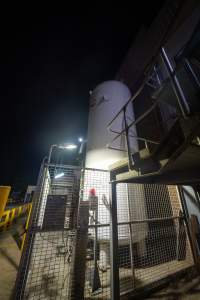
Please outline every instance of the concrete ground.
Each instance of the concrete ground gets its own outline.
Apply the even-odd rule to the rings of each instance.
[[[10,233],[1,233],[0,238],[0,291],[0,299],[3,300],[10,300],[10,299],[13,289],[16,277],[18,267],[20,259],[21,253],[14,239]]]
[[[14,239],[8,231],[7,233],[1,233],[0,236],[0,300],[11,300],[11,297],[15,281],[21,254],[19,249]],[[141,298],[139,299],[160,300],[200,300],[200,276],[193,276],[194,274],[189,273],[183,278],[175,278],[169,285],[169,286],[156,293],[153,294],[147,298]]]
[[[156,300],[160,299],[163,300],[200,300],[200,275],[193,278],[192,274],[187,274],[185,278],[179,279],[174,279],[169,285],[169,286],[164,289],[160,290],[159,292],[155,293],[148,297],[143,299]]]

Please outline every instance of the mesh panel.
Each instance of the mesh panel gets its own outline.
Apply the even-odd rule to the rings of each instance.
[[[15,299],[111,299],[111,282],[110,245],[111,241],[110,228],[110,215],[116,213],[111,210],[109,195],[110,186],[110,175],[107,171],[84,169],[80,193],[81,199],[78,208],[80,170],[69,166],[51,166],[44,167],[41,173],[33,207],[31,222],[24,249],[16,285]],[[121,298],[125,295],[129,296],[139,288],[158,281],[168,276],[193,265],[193,260],[184,222],[180,213],[181,207],[176,187],[170,186],[128,184],[120,183],[117,188],[118,250],[117,248]],[[78,227],[76,222],[78,213]]]
[[[83,201],[89,201],[89,218],[88,239],[86,263],[85,286],[84,295],[85,299],[110,299],[110,225],[109,227],[110,219],[109,190],[109,183],[110,177],[109,172],[96,170],[86,169],[84,174],[83,197]],[[90,196],[91,189],[93,189],[96,198]],[[96,201],[96,205],[92,205],[93,201]]]
[[[117,206],[118,228],[118,254],[120,289],[120,294],[122,295],[131,293],[139,288],[159,280],[186,268],[193,264],[193,260],[185,226],[182,218],[179,218],[181,207],[176,187],[172,186],[126,184],[122,183],[117,184]],[[94,188],[98,199],[98,219],[93,218],[93,210],[89,210],[90,214],[86,269],[85,284],[85,299],[110,299],[110,237],[109,193],[109,173],[95,170],[85,170],[83,194],[83,200],[88,202],[90,190]],[[97,254],[97,263],[96,278],[95,285],[93,279],[95,266],[94,255],[95,231],[94,225],[96,220]]]
[[[24,299],[67,299],[69,288],[70,273],[72,250],[74,243],[75,237],[75,233],[70,231],[63,231],[61,232],[57,231],[52,232],[44,232],[36,233],[35,236],[33,245],[31,258],[29,267],[29,271],[25,290]]]
[[[183,220],[179,215],[181,207],[176,187],[172,186],[156,185],[142,185],[121,183],[117,185],[118,225],[118,256],[119,268],[120,290],[121,295],[126,294],[141,287],[157,281],[170,275],[193,265],[192,255],[186,231],[185,225]]]
[[[74,249],[76,242],[76,223],[79,193],[80,170],[75,167],[67,166],[45,165],[40,174],[36,193],[34,199],[32,215],[30,224],[17,278],[15,299],[69,299],[69,288],[71,279],[72,267],[72,258]]]

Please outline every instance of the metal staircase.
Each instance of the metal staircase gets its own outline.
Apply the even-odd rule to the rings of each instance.
[[[116,135],[107,147],[113,149],[113,143],[124,134],[126,138],[126,149],[122,149],[127,152],[127,160],[120,162],[111,166],[112,173],[117,181],[121,181],[142,183],[184,184],[200,180],[200,144],[199,140],[200,134],[200,49],[198,38],[199,30],[196,30],[191,39],[175,58],[171,58],[166,49],[162,47],[158,56],[145,76],[145,78],[137,91],[134,95],[111,121],[108,125],[108,129]],[[130,121],[126,116],[126,108],[130,102],[137,103],[138,97],[142,104],[144,97],[149,104],[135,120]],[[124,119],[123,128],[120,133],[114,130],[115,120],[123,114]],[[151,133],[148,137],[140,136],[141,128],[143,129],[147,126],[153,124],[152,130],[147,131]],[[131,149],[131,138],[137,138],[140,150],[136,152]],[[139,132],[137,137],[133,136],[130,132],[135,125],[137,133],[139,127]],[[156,135],[161,137],[155,140]],[[152,120],[148,123],[149,118]]]

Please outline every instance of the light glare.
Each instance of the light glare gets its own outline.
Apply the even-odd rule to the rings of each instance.
[[[64,146],[65,149],[72,150],[77,148],[77,145],[73,144],[69,144],[69,145]]]
[[[54,178],[56,179],[60,178],[64,176],[64,172],[61,173],[57,174],[56,174]]]

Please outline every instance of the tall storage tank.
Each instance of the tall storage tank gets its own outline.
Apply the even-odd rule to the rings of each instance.
[[[116,134],[112,133],[107,130],[107,125],[121,109],[131,96],[130,91],[126,85],[121,82],[117,81],[106,81],[99,85],[91,92],[90,103],[89,119],[88,126],[88,137],[86,161],[86,168],[91,168],[102,169],[107,170],[109,165],[125,157],[125,152],[108,149],[107,150],[106,146],[112,139]],[[121,131],[123,127],[123,112],[120,115],[112,125],[112,129],[116,131]],[[125,149],[125,136],[121,136],[111,146],[120,149]],[[134,118],[132,103],[130,103],[127,108],[126,112],[127,122],[130,123]],[[137,150],[137,139],[131,139],[131,148]],[[131,129],[132,136],[136,133],[134,129]]]
[[[105,198],[107,203],[109,202],[109,174],[100,170],[108,170],[110,165],[126,157],[128,153],[121,151],[117,151],[106,147],[116,135],[107,130],[107,126],[127,102],[131,96],[129,88],[121,82],[117,81],[106,81],[99,85],[91,92],[87,143],[86,162],[85,167],[90,169],[85,169],[84,188],[84,199],[87,200],[90,188],[94,188],[98,198],[98,222],[101,224],[109,223],[110,217],[109,209],[105,205]],[[143,187],[141,187],[138,196],[138,190],[135,190],[133,185],[128,186],[123,183],[118,185],[117,194],[118,222],[127,222],[130,218],[128,211],[130,207],[131,213],[131,218],[137,219],[139,214],[138,209],[143,211],[145,219],[145,208]],[[110,235],[109,228],[98,228],[98,240],[101,241],[100,250],[101,262],[105,263],[109,257],[109,253],[107,243],[109,244],[110,240]],[[124,246],[128,245],[130,241],[129,225],[123,225],[118,228],[119,245]],[[122,112],[113,123],[111,127],[114,131],[119,132],[124,128],[124,118]],[[126,150],[125,137],[123,134],[110,146],[120,149]],[[133,231],[133,237],[135,243],[145,239],[146,234],[146,226],[142,232]],[[126,109],[126,118],[129,125],[134,119],[133,106],[131,102]],[[132,152],[139,150],[138,147],[137,139],[132,138],[129,140]],[[136,137],[136,130],[133,126],[131,129],[131,135]],[[138,201],[141,203],[138,208]],[[128,208],[128,200],[130,204]]]

